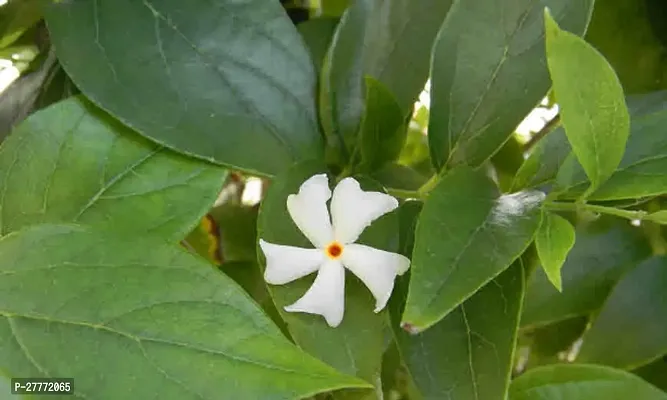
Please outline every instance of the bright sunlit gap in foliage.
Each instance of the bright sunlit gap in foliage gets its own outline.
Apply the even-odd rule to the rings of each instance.
[[[4,90],[16,80],[20,75],[20,71],[14,66],[12,60],[0,59],[0,93],[4,92]],[[8,0],[0,0],[0,8],[8,3]]]
[[[11,60],[0,59],[0,94],[19,77],[20,73],[19,69],[14,66]]]
[[[539,107],[537,107],[531,111],[527,117],[518,125],[515,131],[522,141],[526,142],[536,133],[540,131],[544,126],[558,114],[559,110],[558,105],[553,105],[552,107],[548,107],[549,101],[546,96],[541,102]]]
[[[549,106],[549,101],[547,96],[540,103],[538,107],[534,108],[517,127],[515,132],[518,136],[520,141],[525,143],[536,133],[543,129],[545,125],[557,115],[559,111],[558,105]],[[421,93],[418,100],[415,104],[415,115],[421,107],[423,107],[430,111],[430,94],[431,82],[428,80],[423,91]]]
[[[260,202],[262,193],[262,183],[261,179],[257,178],[250,178],[245,182],[245,187],[243,191],[241,201],[244,205],[248,205],[250,206],[258,204]]]

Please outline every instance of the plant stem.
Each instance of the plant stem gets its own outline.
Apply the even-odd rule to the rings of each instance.
[[[616,208],[582,203],[545,202],[545,207],[552,210],[576,211],[581,210],[604,214],[612,215],[633,220],[641,220],[649,214],[645,211],[641,210],[632,211],[634,210],[625,210]]]
[[[553,130],[560,122],[560,114],[557,114],[554,118],[548,121],[543,128],[532,137],[524,146],[524,152],[530,149],[545,136]]]
[[[421,195],[418,191],[410,190],[398,189],[390,188],[386,188],[387,192],[391,195],[402,199],[422,199]]]
[[[418,196],[420,198],[425,198],[432,189],[438,184],[440,179],[440,175],[435,173],[432,177],[417,190]]]

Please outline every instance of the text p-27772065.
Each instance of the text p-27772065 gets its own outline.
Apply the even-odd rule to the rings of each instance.
[[[73,394],[74,382],[73,378],[11,378],[11,393],[24,395],[29,394]]]

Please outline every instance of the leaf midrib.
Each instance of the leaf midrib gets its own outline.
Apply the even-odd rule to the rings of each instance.
[[[243,91],[238,89],[224,73],[210,62],[210,57],[201,51],[197,44],[193,42],[165,15],[154,6],[150,0],[141,0],[146,8],[153,13],[154,18],[158,18],[181,37],[210,70],[216,73],[236,96],[249,110],[260,118],[270,134],[286,149],[292,158],[296,157],[296,152],[292,145],[282,136],[280,131],[277,126],[258,109],[252,100],[243,95]],[[305,111],[308,109],[296,95],[267,73],[246,62],[243,62],[227,54],[221,53],[230,62],[248,70],[262,77],[269,82],[285,96],[292,99],[298,106],[304,116],[306,116],[310,125],[314,130],[316,125],[312,115]]]
[[[460,146],[462,141],[468,143],[475,139],[477,133],[472,134],[465,141],[462,137],[468,130],[490,90],[496,81],[502,68],[510,57],[508,57],[510,45],[514,37],[523,27],[534,5],[537,0],[532,0],[524,12],[519,18],[519,22],[514,30],[505,39],[505,44],[502,56],[492,74],[484,90],[479,96],[464,126],[458,134],[456,144],[451,148],[445,164],[448,165]],[[448,131],[450,139],[449,142],[451,145],[453,133],[451,127],[451,113],[448,122]],[[449,94],[451,104],[451,91]]]
[[[83,215],[90,208],[100,199],[103,194],[137,168],[162,151],[163,147],[158,147],[149,152],[128,166],[105,183],[89,200],[72,219],[73,222],[77,222]]]

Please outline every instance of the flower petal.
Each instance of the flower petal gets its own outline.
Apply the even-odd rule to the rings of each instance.
[[[336,327],[341,323],[344,312],[344,300],[345,274],[343,266],[339,261],[329,260],[322,265],[314,282],[305,294],[293,304],[284,308],[287,312],[301,312],[322,315],[330,327]]]
[[[371,224],[374,220],[398,207],[398,203],[396,199],[386,194],[378,192],[368,192],[361,190],[359,183],[353,178],[345,178],[338,184],[334,190],[331,206],[331,211],[336,240],[344,244],[352,243],[356,241],[365,228]]]
[[[391,295],[394,286],[395,276],[401,275],[407,271],[410,265],[410,260],[402,255],[373,248],[368,246],[357,244],[349,244],[345,246],[342,258],[343,265],[353,273],[366,285],[373,295],[376,301],[376,307],[374,311],[377,313],[385,307]]]
[[[333,240],[333,230],[331,226],[330,218],[326,203],[331,197],[331,191],[328,184],[328,179],[326,174],[315,175],[304,182],[300,187],[298,194],[292,194],[287,197],[287,206],[290,216],[297,226],[316,248],[323,248]]]
[[[259,243],[266,259],[266,269],[264,274],[264,278],[267,283],[278,285],[287,283],[317,271],[326,258],[322,251],[318,249],[306,249],[298,247],[279,245],[270,243],[260,239]]]

